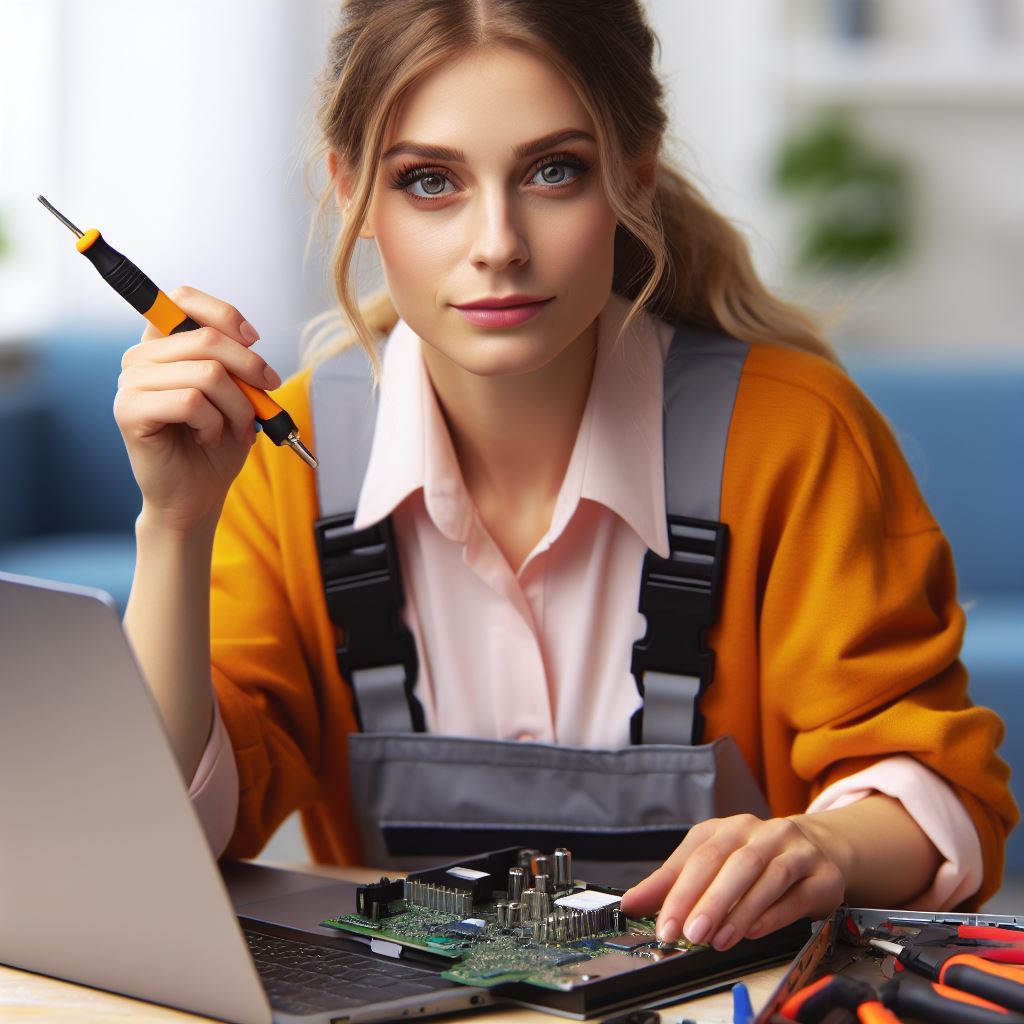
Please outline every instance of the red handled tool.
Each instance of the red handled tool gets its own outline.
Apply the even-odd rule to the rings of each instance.
[[[860,1024],[900,1024],[899,1018],[881,1002],[878,995],[870,985],[860,980],[836,975],[827,975],[793,994],[780,1009],[781,1016],[799,1024],[819,1024],[839,1006],[852,1012]]]
[[[869,939],[871,945],[895,957],[903,966],[939,983],[986,999],[1004,1008],[1024,1013],[1024,973],[1011,966],[995,963],[972,953],[964,953],[957,949],[942,950],[901,944],[878,939]]]
[[[1010,1011],[986,999],[955,988],[914,977],[906,977],[885,982],[879,989],[879,996],[886,1007],[903,1016],[935,1024],[1024,1024],[1024,1016]]]
[[[895,921],[890,921],[887,925],[875,930],[870,937],[899,941],[915,948],[937,946],[953,948],[960,952],[970,952],[984,959],[1003,963],[1024,964],[1024,931],[1003,927],[993,926],[946,924],[930,924],[909,928]]]
[[[189,317],[138,268],[105,241],[95,228],[83,232],[60,213],[41,195],[37,199],[78,237],[76,248],[92,262],[104,280],[164,335],[197,329],[201,326]],[[277,445],[287,445],[312,468],[317,468],[317,460],[299,439],[299,431],[289,414],[263,391],[231,375],[253,406],[256,421],[268,437]]]

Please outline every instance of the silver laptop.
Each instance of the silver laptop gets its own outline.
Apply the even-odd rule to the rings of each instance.
[[[229,867],[230,895],[193,809],[158,710],[132,654],[111,598],[99,591],[0,573],[0,963],[241,1024],[268,1022],[384,1021],[452,1011],[491,1002],[489,992],[440,979],[440,967],[378,956],[317,925],[319,920],[354,908],[354,886],[242,864]],[[288,966],[314,966],[323,981],[312,994],[302,995]]]

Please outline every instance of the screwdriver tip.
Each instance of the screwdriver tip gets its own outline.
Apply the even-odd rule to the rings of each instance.
[[[291,434],[286,438],[286,442],[305,463],[314,469],[318,468],[318,461],[295,434]]]
[[[44,196],[38,194],[37,200],[50,212],[69,228],[77,237],[82,238],[84,233],[48,202]]]

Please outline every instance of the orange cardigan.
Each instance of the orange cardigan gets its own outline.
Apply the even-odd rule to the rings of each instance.
[[[926,506],[887,425],[842,371],[817,357],[780,346],[753,345],[740,380],[724,467],[721,515],[731,530],[723,604],[709,643],[716,652],[716,678],[703,699],[706,739],[732,733],[776,816],[800,813],[824,787],[890,753],[909,753],[950,781],[977,827],[984,859],[984,882],[971,905],[979,905],[1001,885],[1005,837],[1019,815],[1008,785],[1009,770],[995,752],[1004,735],[1002,721],[991,710],[972,706],[959,654],[964,628],[949,546]],[[355,727],[349,692],[335,665],[336,630],[327,617],[312,530],[317,514],[315,475],[304,464],[260,440],[230,491],[216,536],[212,591],[213,681],[239,769],[239,817],[226,856],[253,857],[289,813],[301,807],[306,838],[317,862],[359,863],[362,855],[348,796],[346,742]],[[289,379],[277,394],[315,450],[309,403],[309,370]]]

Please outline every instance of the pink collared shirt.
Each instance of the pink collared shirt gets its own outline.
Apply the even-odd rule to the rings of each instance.
[[[385,347],[379,412],[370,460],[357,508],[357,528],[393,516],[406,594],[405,618],[420,651],[418,694],[430,732],[500,739],[522,739],[593,748],[618,748],[629,744],[629,719],[641,702],[628,666],[633,642],[646,632],[637,604],[644,551],[667,555],[662,443],[662,371],[672,326],[643,316],[616,347],[614,343],[629,304],[613,293],[599,319],[597,359],[591,389],[549,529],[515,572],[484,528],[468,492],[414,332],[400,321]],[[981,880],[981,851],[974,825],[948,784],[918,762],[903,757],[887,759],[822,791],[809,810],[825,810],[879,791],[899,798],[946,858],[931,889],[918,900],[919,906],[945,906],[974,892]],[[219,716],[191,790],[214,849],[223,849],[238,806],[237,774],[224,764],[230,745]]]

